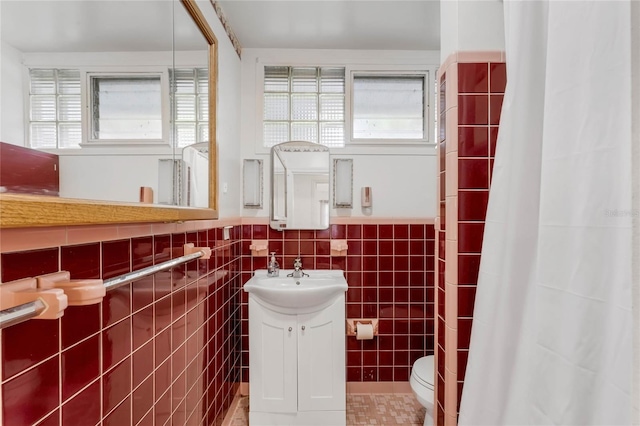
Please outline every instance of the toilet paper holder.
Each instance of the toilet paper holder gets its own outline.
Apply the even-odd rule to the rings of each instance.
[[[372,325],[373,329],[373,335],[376,336],[378,335],[378,319],[346,319],[346,332],[347,336],[356,336],[356,327],[358,323],[368,325]]]

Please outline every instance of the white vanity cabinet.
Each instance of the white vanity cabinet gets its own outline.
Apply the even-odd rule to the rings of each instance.
[[[265,303],[253,295],[249,294],[250,419],[250,425],[346,425],[345,326],[345,296],[342,292],[329,304],[314,312],[297,312],[292,310],[284,314],[282,309]]]

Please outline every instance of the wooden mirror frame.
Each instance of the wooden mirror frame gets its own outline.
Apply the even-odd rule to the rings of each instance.
[[[208,54],[209,59],[209,208],[197,208],[177,206],[87,200],[20,194],[0,194],[0,228],[13,228],[57,226],[112,224],[154,222],[170,222],[218,218],[217,191],[217,163],[216,116],[217,83],[218,67],[217,40],[211,28],[194,0],[180,0],[209,44]]]

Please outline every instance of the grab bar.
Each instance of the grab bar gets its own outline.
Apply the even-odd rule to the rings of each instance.
[[[116,277],[109,279],[103,281],[106,291],[112,290],[137,280],[171,268],[202,257],[209,258],[211,253],[209,248],[194,248],[192,244],[187,244],[184,251],[189,253],[183,256],[173,259]],[[14,325],[35,317],[42,313],[46,308],[45,304],[40,298],[33,301],[5,309],[0,311],[0,329]]]
[[[107,292],[137,280],[173,267],[202,257],[204,253],[200,251],[195,253],[194,253],[170,260],[157,265],[153,265],[133,272],[127,273],[117,277],[105,280],[104,285]]]
[[[0,311],[0,329],[4,328],[23,322],[40,314],[46,307],[44,303],[40,299]]]

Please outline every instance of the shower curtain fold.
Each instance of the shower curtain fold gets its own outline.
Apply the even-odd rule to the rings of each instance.
[[[632,373],[631,322],[631,146],[630,1],[604,2],[580,1],[509,1],[504,2],[507,69],[507,82],[487,213],[470,348],[459,416],[459,425],[619,425],[631,423],[631,378]]]

